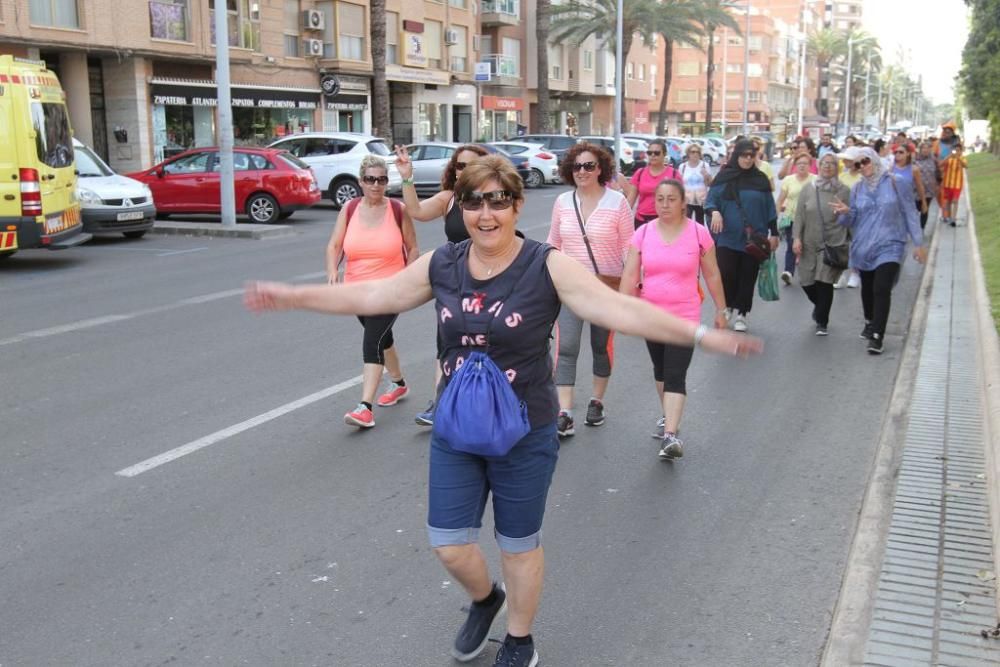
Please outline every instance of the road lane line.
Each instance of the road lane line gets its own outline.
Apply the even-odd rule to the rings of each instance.
[[[171,256],[190,253],[202,251],[209,249],[206,247],[198,247],[196,248],[177,250],[172,250],[158,253],[157,256],[162,257]]]
[[[294,411],[362,383],[363,375],[352,378],[281,406],[247,420],[193,441],[129,467],[119,470],[114,474],[124,477],[133,477],[175,460]]]

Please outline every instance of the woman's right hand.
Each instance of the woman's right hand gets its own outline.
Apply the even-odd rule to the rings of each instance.
[[[793,247],[792,248],[793,252],[797,257],[801,257],[802,251],[802,243],[800,239],[795,239],[793,243]]]
[[[744,359],[762,353],[764,345],[762,340],[753,336],[721,329],[709,329],[701,339],[700,347],[708,351],[726,355],[739,357]]]
[[[830,207],[833,212],[838,215],[849,213],[850,209],[848,205],[844,203],[835,196],[830,203]]]
[[[287,310],[294,308],[294,301],[295,287],[287,284],[271,282],[248,282],[245,287],[244,304],[247,309],[256,313],[267,311]]]
[[[329,274],[328,275],[328,284],[332,285],[340,282],[339,277],[339,272],[334,272]]]
[[[409,157],[407,147],[403,145],[394,145],[394,151],[396,155],[396,160],[395,164],[398,171],[403,179],[407,179],[412,178],[413,170],[412,162]]]
[[[723,228],[723,219],[721,214],[717,211],[713,211],[712,214],[710,226],[710,231],[714,234],[718,234],[722,232]]]

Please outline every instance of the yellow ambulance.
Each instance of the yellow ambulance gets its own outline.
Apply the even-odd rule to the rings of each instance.
[[[60,249],[82,244],[91,238],[82,232],[81,210],[77,199],[72,134],[63,90],[56,76],[40,61],[20,59],[9,55],[0,55],[0,259],[10,256],[19,249],[36,248]]]

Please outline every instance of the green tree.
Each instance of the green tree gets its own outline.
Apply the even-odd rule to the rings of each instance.
[[[706,55],[707,59],[706,74],[706,105],[704,133],[712,132],[712,119],[714,96],[714,81],[715,65],[714,38],[716,30],[720,28],[727,28],[734,31],[738,35],[742,34],[738,22],[727,10],[725,0],[700,0],[697,4],[693,19],[700,25],[707,40]]]
[[[666,108],[672,80],[673,60],[673,51],[675,43],[688,44],[699,48],[702,29],[698,22],[697,15],[701,8],[698,0],[662,0],[658,6],[654,21],[654,29],[664,42],[663,86],[659,102],[658,117],[656,134],[662,137],[666,132]]]
[[[615,53],[616,44],[617,0],[571,0],[565,4],[551,6],[550,38],[552,42],[579,45],[593,34],[601,46]],[[658,0],[628,0],[624,3],[622,48],[623,58],[627,58],[636,34],[647,45],[652,44],[659,5]],[[624,81],[617,81],[616,90],[624,101]],[[628,128],[624,112],[621,121],[623,131]]]
[[[816,59],[818,79],[817,96],[815,105],[818,115],[829,117],[829,94],[830,88],[829,75],[830,65],[838,58],[846,53],[846,44],[841,33],[829,28],[824,28],[809,35],[807,41],[807,52]],[[828,92],[824,95],[824,89]]]
[[[991,137],[990,144],[994,152],[1000,151],[1000,23],[995,19],[1000,13],[1000,0],[965,0],[971,9],[969,37],[963,51],[963,63],[958,78],[965,104],[973,116],[987,118],[990,122]]]
[[[548,47],[551,23],[551,12],[552,8],[550,0],[536,0],[536,34],[538,70],[537,97],[536,113],[537,117],[537,132],[550,134],[553,130],[551,121],[550,110]]]

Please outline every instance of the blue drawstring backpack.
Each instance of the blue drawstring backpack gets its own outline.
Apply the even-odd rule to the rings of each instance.
[[[501,457],[509,453],[516,443],[531,431],[526,404],[517,397],[506,375],[488,355],[490,332],[499,312],[489,322],[486,333],[486,352],[474,351],[467,357],[443,391],[435,408],[433,434],[448,443],[455,450],[482,456]],[[458,270],[459,258],[455,264],[455,275],[459,301],[461,302],[461,281]],[[506,302],[520,282],[519,277],[501,302]],[[459,308],[463,329],[468,331],[463,310]]]

